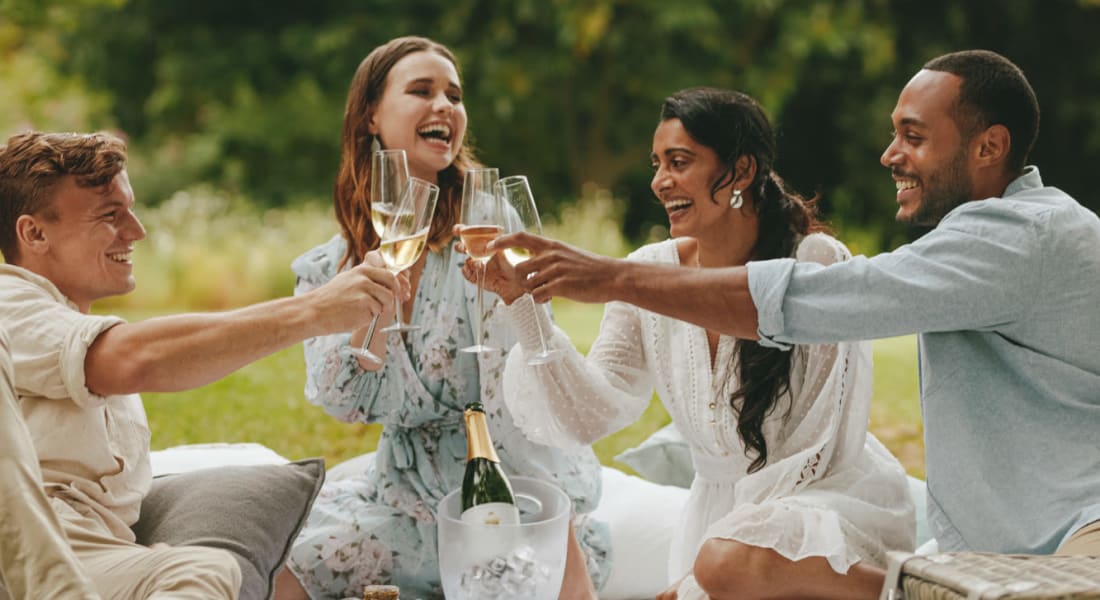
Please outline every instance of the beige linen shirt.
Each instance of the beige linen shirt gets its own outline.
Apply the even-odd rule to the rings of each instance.
[[[10,336],[16,392],[39,459],[47,496],[64,500],[82,514],[101,522],[114,536],[127,541],[135,540],[130,527],[138,518],[141,500],[150,489],[149,430],[140,395],[99,396],[86,389],[84,363],[88,348],[100,333],[124,321],[117,317],[82,314],[49,280],[14,265],[0,265],[0,325]]]

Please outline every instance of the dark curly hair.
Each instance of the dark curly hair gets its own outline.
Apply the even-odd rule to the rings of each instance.
[[[333,191],[334,210],[343,236],[347,241],[347,251],[338,266],[360,263],[368,251],[378,247],[380,240],[370,223],[371,144],[376,137],[369,132],[369,122],[374,110],[384,94],[391,69],[404,57],[417,52],[433,52],[450,61],[461,75],[456,58],[448,48],[430,39],[416,36],[407,36],[393,39],[371,51],[360,64],[351,82],[346,103],[342,132],[342,155]],[[459,217],[463,178],[466,170],[482,166],[475,159],[468,134],[453,163],[437,174],[440,193],[428,239],[428,247],[436,251],[451,240],[453,227]]]
[[[742,156],[750,156],[757,163],[755,176],[749,187],[753,193],[759,226],[757,241],[750,254],[750,260],[762,260],[792,256],[799,240],[809,233],[827,230],[816,217],[813,198],[808,200],[786,189],[783,179],[773,170],[777,155],[774,131],[765,113],[754,99],[740,92],[711,88],[693,88],[678,92],[665,100],[660,113],[661,120],[679,119],[691,138],[715,152],[725,168],[711,188],[712,202],[716,192],[731,183],[735,177],[735,165]],[[762,346],[754,341],[741,339],[736,342],[737,370],[741,386],[730,395],[729,402],[737,417],[737,429],[747,454],[757,454],[747,470],[751,474],[767,464],[768,448],[762,429],[765,418],[775,410],[781,397],[789,394],[791,353]]]

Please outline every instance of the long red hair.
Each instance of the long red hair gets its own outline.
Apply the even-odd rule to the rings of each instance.
[[[409,54],[424,51],[435,52],[452,63],[459,74],[460,70],[454,55],[447,47],[424,37],[410,36],[394,39],[374,49],[360,64],[351,82],[345,109],[342,136],[341,160],[333,191],[335,215],[347,244],[347,251],[339,266],[361,263],[366,253],[378,247],[380,241],[371,224],[370,211],[371,145],[375,138],[368,128],[372,112],[382,98],[390,71],[396,63]],[[428,240],[429,250],[438,251],[451,241],[453,227],[458,221],[461,204],[461,189],[465,172],[480,165],[474,158],[467,136],[451,165],[438,173],[440,194]]]

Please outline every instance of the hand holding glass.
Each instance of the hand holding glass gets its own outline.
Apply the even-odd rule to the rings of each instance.
[[[371,155],[370,215],[373,229],[380,240],[383,236],[387,226],[398,213],[398,207],[407,184],[408,178],[407,155],[403,149],[386,149],[375,151]],[[352,348],[352,352],[372,362],[379,363],[383,361],[368,350],[368,344],[364,343],[360,348]],[[376,314],[368,329],[367,339],[371,339],[378,319]]]
[[[528,180],[525,176],[512,176],[501,179],[496,185],[497,195],[501,201],[503,233],[508,234],[524,231],[538,235],[542,234],[541,223]],[[536,322],[542,350],[528,357],[528,364],[533,365],[544,364],[561,358],[562,350],[558,349],[551,350],[547,347],[545,335],[537,318]],[[513,267],[531,258],[530,251],[520,246],[503,249],[503,256]],[[535,304],[535,310],[542,310],[541,306]]]
[[[410,177],[396,211],[385,227],[379,250],[387,269],[395,275],[416,263],[424,250],[434,214],[439,191],[438,186],[418,178]],[[357,354],[380,364],[381,360],[368,350],[372,340],[377,319],[377,314],[369,327],[364,343]],[[395,318],[400,319],[400,299],[395,295]],[[383,331],[399,331],[403,330],[396,325]]]
[[[486,245],[501,235],[502,229],[500,221],[500,205],[494,189],[500,175],[496,168],[469,169],[465,175],[462,199],[459,234],[469,256],[484,265],[494,254],[486,251]],[[462,348],[463,352],[479,352],[499,350],[482,343],[484,310],[483,305],[484,268],[479,270],[477,286],[477,301],[478,313],[474,344],[468,347]]]

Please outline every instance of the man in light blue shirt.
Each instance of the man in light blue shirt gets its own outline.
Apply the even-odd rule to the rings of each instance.
[[[523,245],[538,254],[516,270],[538,302],[558,295],[589,302],[624,301],[716,331],[779,347],[919,333],[921,395],[925,432],[929,522],[941,550],[1100,554],[1100,218],[1060,190],[1044,185],[1036,168],[1024,166],[1038,131],[1039,105],[1023,73],[1012,62],[992,52],[967,50],[932,59],[903,89],[892,117],[896,134],[881,158],[897,184],[898,220],[936,227],[916,242],[873,258],[859,257],[827,267],[785,259],[750,263],[740,268],[704,270],[632,263],[595,256],[551,241],[520,234],[499,239],[495,246]]]

